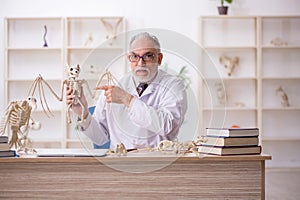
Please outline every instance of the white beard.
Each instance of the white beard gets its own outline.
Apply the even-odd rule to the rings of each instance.
[[[144,67],[139,67],[137,68],[133,71],[132,71],[135,81],[139,83],[144,83],[152,81],[155,77],[157,73],[158,70],[151,72],[148,68]],[[136,75],[136,71],[139,71],[137,70],[142,70],[147,71],[148,75],[146,76],[138,76]]]

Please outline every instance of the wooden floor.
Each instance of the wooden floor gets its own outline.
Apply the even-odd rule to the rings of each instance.
[[[266,169],[266,200],[299,200],[300,198],[300,169],[298,168],[294,169],[290,169],[286,168],[287,169]]]

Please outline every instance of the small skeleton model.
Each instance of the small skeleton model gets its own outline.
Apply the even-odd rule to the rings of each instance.
[[[190,153],[190,152],[198,154],[198,146],[204,141],[203,138],[204,137],[198,136],[194,141],[180,142],[178,142],[178,140],[171,141],[169,140],[164,140],[160,142],[157,148],[159,152],[166,153],[178,154],[185,153]]]
[[[215,82],[215,86],[216,94],[218,99],[219,105],[224,106],[225,106],[226,100],[226,96],[225,89],[222,83],[220,82]]]
[[[16,101],[12,101],[8,106],[5,112],[5,115],[2,120],[0,128],[0,134],[3,135],[6,131],[6,127],[10,125],[11,135],[9,141],[9,145],[11,149],[14,146],[19,152],[19,150],[23,150],[27,151],[26,147],[22,144],[21,140],[24,140],[24,138],[27,138],[28,134],[27,134],[30,127],[30,123],[35,123],[33,119],[31,119],[31,113],[36,107],[36,99],[30,96],[25,99],[26,100]]]
[[[44,44],[43,47],[48,47],[48,45],[46,39],[47,31],[47,27],[48,26],[44,25],[44,29],[45,31],[43,37]]]
[[[191,152],[194,153],[199,154],[198,149],[198,147],[202,144],[206,142],[206,140],[201,136],[197,136],[197,138],[193,141],[190,143],[189,143],[188,147],[187,152]]]
[[[52,114],[48,106],[44,92],[44,85],[46,85],[54,95],[56,95],[48,83],[43,79],[40,74],[34,81],[31,86],[28,97],[24,100],[18,101],[12,101],[8,106],[5,112],[5,115],[2,120],[0,128],[0,134],[4,134],[6,131],[6,127],[10,125],[11,136],[9,142],[10,147],[14,146],[18,151],[23,151],[26,153],[30,151],[34,153],[35,150],[31,147],[30,140],[28,136],[29,129],[36,130],[40,129],[41,125],[40,123],[33,120],[31,116],[31,112],[36,109],[37,105],[37,100],[33,97],[38,87],[39,98],[42,108],[45,114],[49,117],[48,113]]]
[[[67,122],[70,123],[71,123],[70,112],[72,104],[73,105],[80,104],[80,105],[82,109],[81,117],[80,117],[82,122],[84,118],[85,108],[83,104],[80,99],[82,92],[82,87],[85,83],[86,85],[89,93],[94,99],[94,96],[91,91],[86,80],[82,79],[83,80],[78,79],[78,78],[80,71],[80,67],[78,63],[75,67],[67,65],[66,68],[67,73],[68,75],[68,79],[64,80],[62,87],[61,94],[62,94],[60,98],[56,98],[60,101],[62,101],[63,94],[64,88],[64,84],[67,87],[72,89],[72,92],[74,96],[73,101],[73,103],[68,105],[67,110]]]
[[[283,86],[279,86],[276,90],[276,95],[280,96],[281,98],[281,106],[284,107],[288,107],[290,106],[287,94],[285,92],[282,87]]]
[[[158,146],[158,150],[163,153],[178,153],[177,149],[174,142],[173,142],[169,140],[164,140],[160,142]]]
[[[112,75],[110,71],[106,69],[104,73],[102,74],[97,82],[96,87],[98,87],[100,85],[117,85],[117,81],[118,82],[116,78]],[[106,84],[105,82],[106,80]]]
[[[233,71],[238,64],[239,62],[239,58],[237,57],[231,58],[224,55],[223,55],[219,58],[219,62],[224,65],[225,69],[226,67],[227,75],[230,76],[231,76],[233,72]]]
[[[100,77],[97,82],[96,87],[100,86],[101,85],[117,85],[118,82],[116,78],[106,69],[105,71]],[[96,96],[96,93],[94,93],[93,96]]]
[[[111,39],[115,40],[116,39],[116,35],[117,35],[118,28],[123,19],[121,18],[115,18],[118,20],[116,21],[114,26],[112,25],[114,18],[101,18],[101,22],[102,22],[106,29],[107,35],[106,34],[106,39]],[[112,42],[109,44],[112,45]]]
[[[283,40],[279,37],[277,37],[273,39],[269,42],[272,44],[272,45],[280,47],[281,46],[287,46],[288,44],[289,43]]]
[[[53,116],[52,112],[51,112],[47,103],[46,97],[45,95],[44,86],[46,86],[53,95],[57,98],[59,98],[57,94],[54,91],[50,85],[45,81],[41,75],[39,75],[34,81],[29,91],[29,96],[34,96],[37,88],[38,90],[39,100],[41,105],[44,112],[48,117]]]
[[[201,136],[197,136],[196,139],[195,139],[192,141],[188,141],[181,144],[183,148],[181,148],[185,151],[183,152],[190,153],[190,152],[198,154],[198,147],[204,142],[205,142],[204,138]]]
[[[124,144],[122,143],[119,144],[118,143],[115,151],[115,154],[119,156],[123,156],[121,155],[126,156],[127,154],[127,149],[126,149]]]
[[[33,147],[32,145],[32,141],[28,136],[29,130],[26,131],[24,130],[21,131],[25,133],[23,135],[20,139],[21,143],[21,145],[18,151],[19,153],[32,154],[36,153],[36,151]],[[41,126],[41,124],[40,122],[36,122],[31,119],[29,121],[29,129],[32,130],[40,130]],[[22,127],[21,127],[22,129],[24,128]]]

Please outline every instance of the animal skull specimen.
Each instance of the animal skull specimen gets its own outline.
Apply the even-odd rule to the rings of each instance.
[[[115,40],[117,35],[118,28],[121,23],[123,19],[121,18],[115,18],[117,19],[109,18],[101,18],[101,22],[102,22],[105,28],[107,33],[106,38],[107,39],[111,39]],[[114,43],[110,42],[110,46],[111,45]]]
[[[224,55],[223,55],[219,58],[219,62],[224,65],[224,66],[226,69],[227,75],[230,76],[232,75],[233,71],[238,64],[239,62],[239,58],[237,57],[231,58]]]
[[[273,39],[269,42],[273,45],[276,46],[287,46],[288,44],[289,43],[285,41],[280,38],[281,37],[277,37]]]
[[[282,87],[283,86],[279,86],[276,90],[276,95],[280,96],[281,97],[280,101],[281,99],[281,106],[284,107],[288,107],[290,106],[287,94],[285,92]]]
[[[224,85],[220,82],[215,82],[215,86],[216,94],[218,99],[219,105],[224,106],[225,106],[226,102],[226,94]]]

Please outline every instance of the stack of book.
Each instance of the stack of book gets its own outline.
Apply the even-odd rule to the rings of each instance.
[[[206,154],[225,155],[236,155],[257,154],[261,154],[261,146],[259,146],[259,128],[206,128],[206,136],[203,136],[204,140],[198,148],[198,152]]]
[[[0,136],[0,157],[15,157],[16,155],[16,154],[15,150],[10,150],[10,148],[8,142],[8,137],[6,136]]]

